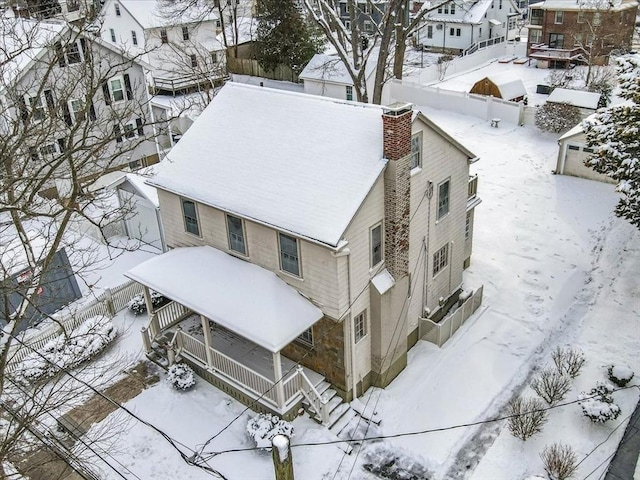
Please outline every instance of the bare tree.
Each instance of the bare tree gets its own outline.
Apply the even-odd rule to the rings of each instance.
[[[82,282],[90,283],[89,274],[96,269],[97,251],[72,232],[75,223],[84,222],[102,231],[121,222],[130,212],[129,204],[121,207],[105,201],[103,194],[95,191],[96,182],[103,175],[135,164],[158,161],[154,127],[142,66],[97,39],[82,26],[70,27],[62,23],[1,17],[0,106],[2,110],[0,125],[0,318],[0,395],[4,409],[0,423],[0,478],[7,478],[2,470],[5,460],[17,462],[30,451],[30,442],[42,443],[51,437],[52,417],[71,407],[86,392],[64,374],[36,384],[22,385],[13,374],[12,359],[19,333],[47,316],[47,305],[60,293],[48,274],[57,267],[58,252],[65,249],[72,271],[61,270]],[[85,378],[99,387],[121,369],[112,366],[94,370],[87,366]],[[63,330],[63,338],[71,334]],[[97,208],[104,214],[95,215]]]

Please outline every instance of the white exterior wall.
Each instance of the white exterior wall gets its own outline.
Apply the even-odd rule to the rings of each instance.
[[[351,301],[354,302],[351,308],[351,314],[347,317],[350,325],[353,329],[353,318],[367,308],[367,335],[355,345],[355,370],[356,382],[361,381],[363,377],[371,371],[371,319],[370,296],[370,281],[379,269],[378,267],[372,269],[370,262],[370,229],[384,220],[384,178],[382,174],[372,188],[354,219],[345,232],[345,238],[348,242],[348,247],[351,253],[349,257]],[[354,338],[352,330],[349,338]]]
[[[168,248],[208,245],[247,260],[264,268],[273,271],[283,280],[318,304],[325,314],[336,319],[340,316],[339,306],[344,305],[347,287],[344,277],[338,277],[338,260],[330,248],[321,246],[298,238],[300,266],[302,278],[296,277],[280,270],[277,230],[248,220],[244,221],[245,241],[249,256],[245,257],[229,249],[225,214],[220,210],[201,204],[197,204],[198,217],[201,236],[197,237],[185,231],[180,199],[178,195],[158,189],[160,208]]]
[[[96,69],[95,75],[98,79],[104,76],[110,65],[117,65],[116,69],[121,69],[116,76],[129,75],[133,96],[132,100],[125,100],[107,105],[101,89],[94,78],[92,85],[88,85],[84,82],[88,77],[85,61],[75,64],[61,67],[53,60],[53,51],[48,51],[43,59],[21,77],[12,90],[23,95],[30,94],[36,95],[38,89],[44,90],[48,89],[52,90],[56,104],[60,98],[68,100],[85,98],[87,86],[96,89],[93,100],[97,119],[95,123],[96,136],[99,140],[112,135],[110,129],[116,122],[111,123],[109,119],[115,117],[120,119],[120,126],[141,117],[145,124],[151,122],[150,107],[148,100],[143,68],[138,64],[131,64],[127,67],[124,57],[92,41],[90,37],[86,37],[87,44],[90,48],[93,59],[92,67]],[[126,149],[127,138],[123,138],[123,144],[117,144],[114,140],[107,145],[101,158],[97,158],[94,172],[84,171],[78,173],[81,177],[115,165],[124,165],[137,160],[157,155],[157,146],[153,139],[141,141],[136,137],[133,141],[140,143],[134,149],[125,152],[115,163],[111,158],[119,149]],[[51,136],[51,143],[56,144],[58,138],[68,135],[68,128],[65,126],[56,131],[52,127]],[[42,72],[51,66],[51,72],[47,75],[48,85],[42,85],[42,80],[46,74]],[[152,127],[147,124],[144,128],[146,136],[153,138]],[[18,118],[18,112],[13,109],[9,114],[14,118]],[[5,101],[10,105],[14,102]],[[104,129],[110,130],[105,134]],[[84,52],[80,51],[84,59]]]
[[[304,82],[304,93],[346,100],[346,85],[327,82],[317,80],[305,79]],[[356,94],[354,90],[353,95],[353,100],[356,100]]]
[[[609,183],[617,183],[611,177],[597,172],[591,168],[586,166],[583,162],[592,154],[589,152],[585,152],[586,140],[584,133],[563,140],[559,142],[559,152],[556,173]],[[578,150],[568,148],[570,145],[578,148]]]
[[[100,32],[101,38],[106,42],[119,46],[131,54],[139,54],[145,50],[145,45],[144,30],[140,25],[129,13],[123,6],[120,6],[121,16],[116,16],[115,5],[119,2],[112,0],[108,0],[104,6],[101,15],[103,21]],[[138,46],[134,46],[132,40],[132,31],[136,32]],[[116,36],[116,42],[113,42],[110,32],[112,28]]]
[[[408,334],[416,329],[423,310],[423,305],[433,311],[438,305],[438,297],[446,297],[462,283],[463,265],[465,258],[465,227],[469,169],[467,156],[445,140],[418,119],[414,122],[412,133],[422,132],[422,168],[417,168],[412,171],[411,182],[411,204],[410,213],[413,217],[410,227],[409,267],[412,274],[412,286],[413,292],[408,311]],[[450,211],[441,219],[437,220],[438,200],[438,184],[450,178]],[[449,264],[433,277],[433,255],[439,249],[449,242]],[[424,197],[429,181],[433,182],[433,198]],[[420,253],[426,243],[427,252]],[[428,285],[425,290],[425,279]]]

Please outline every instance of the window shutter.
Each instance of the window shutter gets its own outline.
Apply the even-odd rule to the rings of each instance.
[[[139,136],[144,136],[144,129],[142,119],[138,118],[136,118],[136,120],[137,132]]]
[[[73,120],[71,116],[69,108],[66,102],[61,102],[61,106],[63,118],[65,122],[68,126],[72,126],[73,124]]]
[[[95,121],[97,118],[96,112],[95,109],[93,102],[91,102],[89,108],[89,117],[91,121]]]
[[[126,97],[128,101],[133,99],[133,94],[130,81],[130,78],[128,74],[124,74],[123,77],[124,77],[124,81],[126,93]]]
[[[122,141],[121,131],[120,126],[116,124],[116,125],[113,126],[113,132],[115,139],[117,143],[121,143]]]
[[[53,94],[51,90],[45,90],[44,93],[45,98],[47,107],[50,112],[54,112],[55,110],[55,106]]]
[[[55,50],[57,58],[58,64],[61,68],[66,66],[66,60],[63,47],[60,42],[59,42],[55,44]]]
[[[102,87],[105,102],[108,106],[112,103],[111,99],[111,95],[109,89],[108,82],[103,80]]]
[[[90,51],[89,46],[85,38],[80,38],[80,42],[83,55],[84,59],[84,61],[88,61],[90,58]]]
[[[20,113],[20,115],[24,123],[26,123],[28,119],[29,115],[29,111],[28,111],[25,99],[22,95],[18,99],[18,106]]]

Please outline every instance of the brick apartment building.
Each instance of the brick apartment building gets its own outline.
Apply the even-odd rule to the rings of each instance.
[[[547,0],[542,2],[531,4],[529,8],[528,56],[537,60],[541,66],[547,66],[551,68],[566,68],[571,63],[588,63],[603,65],[608,62],[609,54],[614,50],[628,50],[631,46],[639,3],[635,0]]]

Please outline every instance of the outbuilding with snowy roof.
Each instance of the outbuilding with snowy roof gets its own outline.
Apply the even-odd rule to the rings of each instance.
[[[521,78],[510,75],[486,76],[474,84],[469,93],[495,97],[510,101],[518,102],[523,100],[527,94],[526,88]]]

